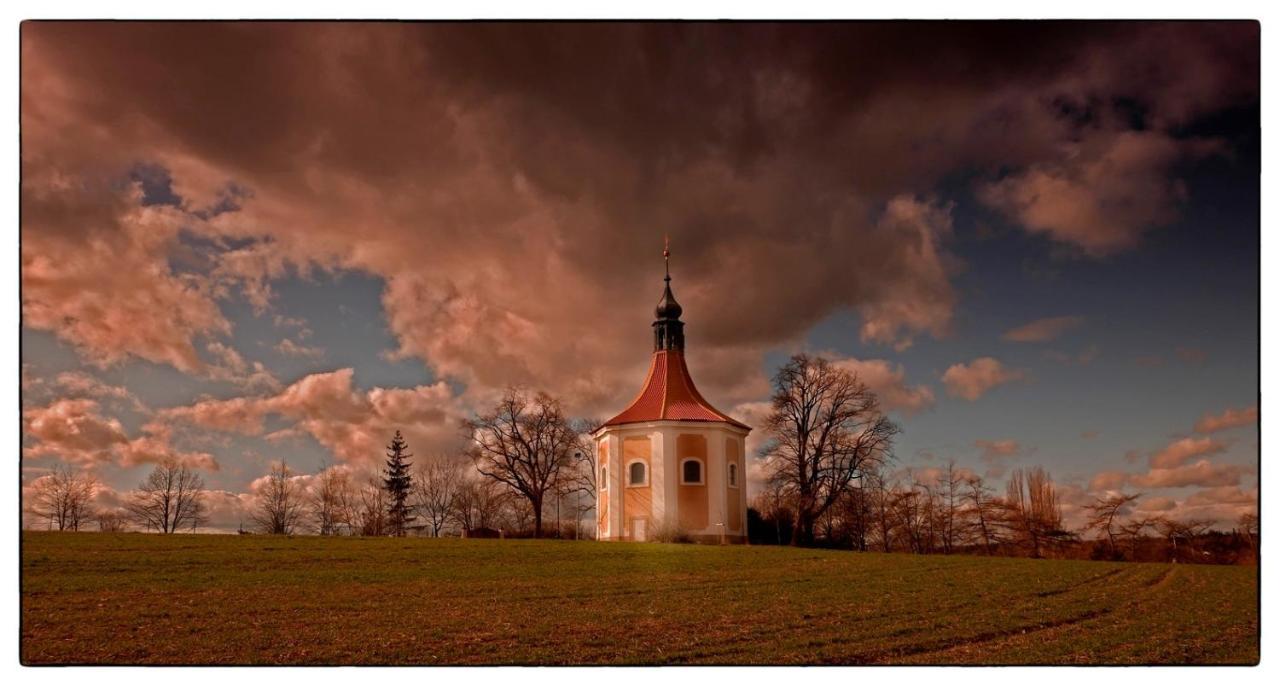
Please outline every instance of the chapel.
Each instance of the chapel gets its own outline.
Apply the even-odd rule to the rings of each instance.
[[[672,292],[668,249],[663,250],[666,267],[665,285],[653,322],[653,350],[649,370],[641,391],[625,409],[598,428],[593,434],[597,456],[597,539],[604,541],[639,541],[680,538],[717,543],[742,543],[746,541],[747,501],[745,465],[745,440],[751,428],[713,407],[698,391],[686,366],[683,312]]]

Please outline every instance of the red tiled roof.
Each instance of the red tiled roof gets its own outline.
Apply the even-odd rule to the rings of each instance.
[[[674,350],[661,350],[654,353],[649,372],[642,391],[625,410],[602,425],[606,426],[664,420],[718,422],[726,422],[745,429],[751,428],[714,408],[700,395],[690,376],[682,353]]]

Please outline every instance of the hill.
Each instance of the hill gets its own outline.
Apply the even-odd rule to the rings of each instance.
[[[22,659],[25,664],[108,663],[212,664],[509,664],[834,663],[1022,664],[1255,663],[1259,659],[1257,568],[860,553],[807,549],[581,542],[118,534],[25,532],[22,537]]]

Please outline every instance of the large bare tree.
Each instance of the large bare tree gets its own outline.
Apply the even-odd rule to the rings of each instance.
[[[455,458],[441,454],[434,459],[419,463],[416,476],[412,484],[412,500],[416,511],[426,519],[426,523],[434,537],[439,537],[446,524],[453,518],[456,500],[463,481],[463,465]]]
[[[528,391],[513,388],[488,412],[480,414],[465,423],[465,428],[472,443],[471,454],[480,473],[503,484],[528,501],[532,515],[534,536],[540,538],[542,531],[543,505],[547,494],[575,452],[583,450],[579,433],[562,412],[560,401],[545,393],[531,395]]]
[[[90,473],[73,469],[65,465],[59,465],[50,472],[33,482],[28,500],[25,504],[28,512],[51,528],[59,530],[78,531],[93,519],[92,502],[99,485],[97,479]]]
[[[206,510],[204,500],[204,482],[201,476],[186,465],[169,458],[157,466],[130,496],[125,508],[136,522],[145,529],[158,531],[162,533],[172,533],[184,528],[195,529],[206,521]]]
[[[814,528],[818,518],[850,488],[853,481],[890,458],[893,438],[900,430],[881,411],[876,396],[852,372],[834,365],[824,358],[800,354],[794,357],[775,374],[771,413],[763,426],[769,439],[764,453],[772,469],[772,478],[791,491],[797,519],[794,543],[810,545],[814,542]]]
[[[267,534],[291,535],[304,518],[304,495],[300,486],[295,482],[286,462],[282,461],[273,465],[264,483],[260,485],[255,496],[255,504],[250,516],[259,532]]]

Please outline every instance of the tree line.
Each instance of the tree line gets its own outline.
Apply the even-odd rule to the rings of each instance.
[[[380,473],[362,478],[346,467],[323,467],[308,485],[284,461],[273,463],[268,474],[256,485],[241,533],[400,536],[412,533],[439,536],[447,532],[468,535],[545,535],[544,513],[555,512],[555,536],[579,535],[582,517],[595,507],[595,460],[587,433],[595,426],[590,420],[570,420],[562,411],[560,401],[547,394],[512,388],[488,412],[480,413],[463,423],[468,449],[457,455],[443,455],[415,464],[405,437],[397,429],[386,447],[384,466]],[[96,525],[102,531],[122,531],[130,526],[162,533],[193,531],[209,522],[204,478],[186,465],[171,459],[156,466],[119,509],[95,509],[93,503],[100,484],[90,473],[60,466],[33,484],[24,511],[53,529],[77,531]],[[574,520],[566,532],[561,506]]]
[[[749,509],[749,538],[754,542],[925,554],[952,553],[1234,562],[1256,560],[1258,545],[1257,515],[1244,515],[1230,534],[1210,531],[1210,521],[1132,516],[1130,507],[1142,494],[1106,494],[1086,507],[1086,525],[1073,531],[1065,527],[1057,489],[1046,469],[1013,470],[1002,490],[951,461],[931,474],[894,470],[893,444],[901,428],[883,413],[878,398],[855,373],[820,356],[794,355],[774,376],[770,412],[763,423],[766,484]],[[492,407],[463,422],[466,451],[415,463],[399,430],[391,437],[380,474],[360,479],[346,467],[323,467],[308,486],[282,462],[275,465],[254,492],[246,533],[399,536],[412,532],[428,535],[545,535],[544,516],[555,512],[555,536],[566,535],[560,506],[573,516],[572,534],[578,536],[583,515],[594,509],[597,467],[589,433],[599,422],[568,419],[557,398],[512,387]],[[182,464],[165,461],[130,495],[122,511],[93,513],[91,503],[96,484],[92,477],[61,467],[35,483],[28,510],[60,530],[78,530],[96,520],[102,530],[118,530],[127,523],[162,533],[196,529],[207,521],[202,478]]]
[[[769,440],[763,451],[768,473],[766,488],[755,496],[749,514],[749,535],[752,542],[837,547],[868,551],[932,554],[968,553],[1105,559],[1216,562],[1255,562],[1258,548],[1258,520],[1256,514],[1243,515],[1232,532],[1211,532],[1209,520],[1133,516],[1130,507],[1142,493],[1105,494],[1085,507],[1086,522],[1075,531],[1064,526],[1057,488],[1044,468],[1014,469],[1006,481],[1003,493],[980,476],[959,468],[953,459],[934,473],[909,472],[905,477],[893,469],[893,439],[901,430],[882,413],[876,396],[853,373],[819,357],[795,355],[774,377],[774,392],[764,428]]]

